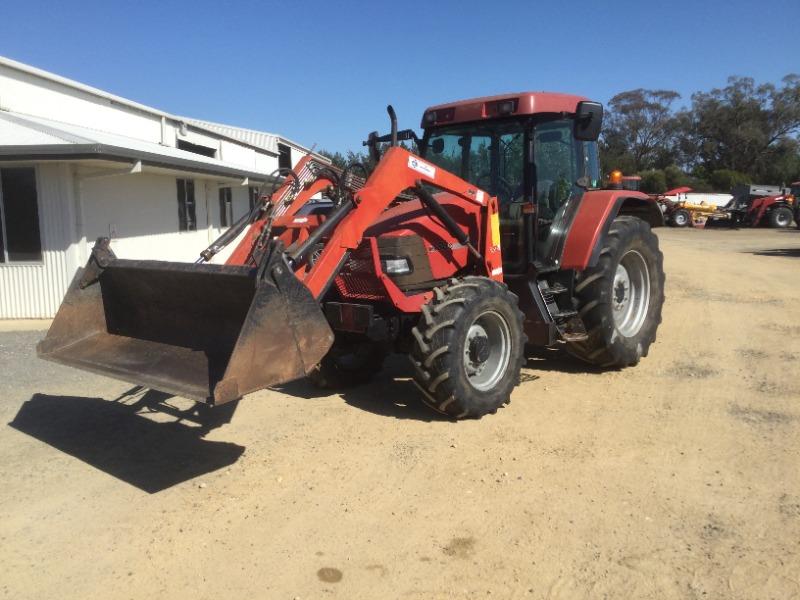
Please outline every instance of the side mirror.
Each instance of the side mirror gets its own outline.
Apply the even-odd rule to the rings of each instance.
[[[434,154],[440,154],[443,152],[445,144],[443,138],[437,138],[433,140],[431,145],[431,149]]]
[[[583,101],[578,104],[575,121],[575,139],[582,141],[597,141],[602,127],[603,107],[600,103],[588,101]]]

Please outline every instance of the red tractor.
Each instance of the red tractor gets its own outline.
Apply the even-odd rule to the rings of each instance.
[[[582,361],[608,369],[637,365],[655,339],[664,299],[663,258],[651,229],[664,223],[654,200],[635,191],[601,189],[597,145],[603,106],[578,96],[548,93],[518,93],[432,106],[422,116],[422,138],[410,129],[399,132],[390,106],[391,134],[371,134],[367,143],[377,166],[370,172],[360,163],[341,170],[307,156],[292,170],[284,170],[282,184],[190,264],[115,258],[104,238],[97,241],[86,267],[78,272],[38,353],[41,357],[211,404],[227,403],[255,390],[305,376],[324,386],[366,379],[376,371],[389,351],[409,355],[414,378],[427,405],[453,418],[480,417],[506,404],[519,380],[527,346],[561,345]],[[225,265],[208,264],[214,254],[244,232],[243,238]],[[398,144],[404,139],[417,142],[418,156]],[[381,156],[380,145],[391,145]]]
[[[777,186],[769,186],[749,184],[735,186],[732,192],[734,198],[725,207],[721,207],[719,214],[709,217],[706,226],[754,227],[765,226],[773,228],[786,228],[791,225],[795,208],[796,196],[784,189]]]

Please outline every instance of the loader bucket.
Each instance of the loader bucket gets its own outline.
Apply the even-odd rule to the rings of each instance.
[[[234,400],[245,394],[304,376],[320,361],[332,344],[333,334],[316,300],[289,268],[282,255],[260,274],[251,267],[116,259],[109,249],[96,247],[86,267],[78,272],[46,336],[36,349],[41,358],[203,402],[219,404]]]

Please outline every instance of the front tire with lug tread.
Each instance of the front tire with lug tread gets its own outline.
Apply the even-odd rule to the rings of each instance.
[[[657,239],[646,222],[633,216],[620,216],[614,220],[601,249],[597,264],[577,274],[575,287],[576,307],[589,335],[586,341],[567,343],[567,352],[590,364],[603,367],[620,368],[636,365],[642,356],[647,356],[650,346],[655,341],[664,301],[664,283],[663,258]]]
[[[435,289],[433,299],[423,307],[418,325],[412,331],[414,342],[410,356],[414,369],[414,380],[423,393],[425,403],[434,409],[453,418],[479,418],[492,413],[510,401],[511,392],[518,383],[523,362],[526,338],[523,331],[523,315],[518,306],[518,299],[504,284],[484,277],[469,276],[458,279],[451,279],[447,285]]]
[[[691,213],[685,209],[677,209],[671,216],[670,220],[672,225],[680,228],[687,227],[691,224],[692,220]]]
[[[790,208],[784,206],[780,206],[773,209],[768,215],[768,223],[771,228],[788,228],[791,224],[793,216]]]

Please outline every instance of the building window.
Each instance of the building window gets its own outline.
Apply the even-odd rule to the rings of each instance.
[[[233,221],[232,196],[232,191],[230,187],[219,188],[219,191],[220,221],[221,227],[229,227]]]
[[[279,168],[284,168],[291,169],[292,165],[291,154],[291,150],[289,146],[278,143],[278,150],[279,154],[278,159],[278,164]]]
[[[184,140],[177,140],[177,148],[186,151],[212,158],[216,158],[217,150],[218,149],[191,143]]]
[[[177,179],[177,195],[178,205],[179,227],[179,231],[197,231],[195,198],[194,181],[190,179]]]
[[[43,257],[40,232],[35,168],[9,168],[0,170],[0,263],[41,261]]]
[[[250,186],[248,190],[249,196],[249,207],[251,213],[259,201],[259,188],[257,187]]]

